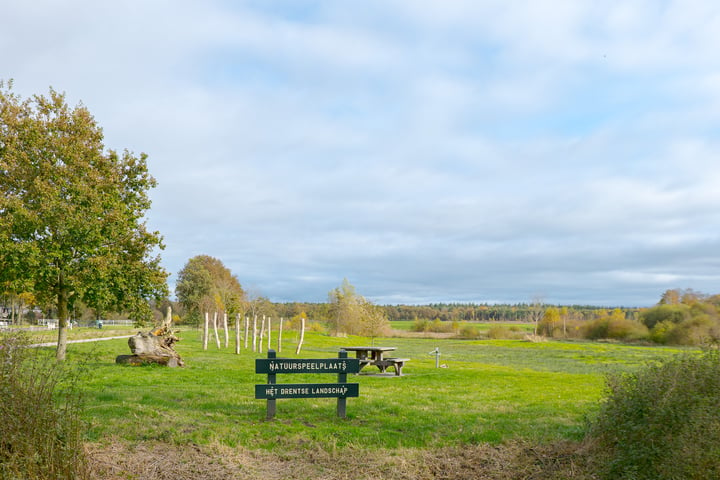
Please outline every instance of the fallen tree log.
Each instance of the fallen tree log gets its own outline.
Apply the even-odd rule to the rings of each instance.
[[[165,356],[147,355],[118,355],[116,358],[116,363],[132,365],[136,366],[150,364],[157,364],[172,367],[182,366],[178,358]]]
[[[139,365],[154,363],[171,367],[184,366],[184,363],[180,356],[174,349],[174,344],[180,340],[171,328],[172,317],[169,306],[167,316],[163,324],[148,332],[139,332],[128,339],[128,344],[133,355],[120,355],[116,357],[116,363],[120,364]]]

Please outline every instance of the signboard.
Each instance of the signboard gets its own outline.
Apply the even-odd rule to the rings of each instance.
[[[359,360],[355,358],[317,359],[278,359],[268,358],[266,359],[256,359],[256,373],[261,374],[300,373],[358,373],[360,370]]]
[[[328,383],[324,384],[277,384],[255,385],[255,399],[261,399],[303,398],[338,398],[359,397],[359,384],[355,383]]]
[[[255,386],[255,398],[267,400],[267,420],[275,417],[277,399],[294,398],[337,398],[337,415],[343,419],[346,415],[346,398],[359,396],[359,383],[347,383],[347,373],[358,373],[360,369],[359,360],[348,358],[345,350],[340,351],[337,359],[277,359],[275,350],[268,350],[268,359],[256,359],[256,374],[267,374],[267,384],[260,384]],[[277,374],[287,374],[291,373],[337,373],[337,383],[301,384],[278,384],[276,380]]]

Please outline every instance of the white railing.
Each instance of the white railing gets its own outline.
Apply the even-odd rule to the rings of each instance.
[[[40,319],[37,326],[19,325],[12,325],[8,322],[4,321],[0,321],[0,329],[8,329],[30,331],[36,331],[53,330],[58,328],[59,320],[57,319]],[[128,319],[102,319],[81,323],[75,320],[69,320],[69,328],[82,326],[85,327],[98,327],[98,323],[101,322],[103,326],[133,326],[135,321]]]

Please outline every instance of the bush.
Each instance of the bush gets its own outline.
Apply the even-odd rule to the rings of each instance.
[[[524,332],[519,327],[515,326],[505,327],[507,326],[492,326],[488,331],[486,336],[490,339],[520,339],[524,337]]]
[[[421,319],[415,318],[411,330],[415,332],[426,332],[430,331],[430,322],[426,319]]]
[[[57,363],[49,352],[28,347],[27,337],[16,334],[0,335],[0,479],[82,479],[87,477],[82,439],[83,425],[79,417],[80,409],[78,390],[74,387],[77,374],[62,364]]]
[[[608,377],[608,395],[589,431],[596,444],[606,479],[656,480],[673,479],[720,479],[720,356],[716,350],[697,356],[683,355],[658,365],[650,366],[637,373]]]
[[[444,322],[437,318],[432,322],[425,319],[416,319],[413,321],[412,331],[417,332],[449,333],[453,332],[457,327],[456,322]]]
[[[676,324],[668,320],[666,320],[655,324],[651,331],[650,335],[650,339],[655,343],[664,344],[668,343],[668,336],[671,331],[675,328]]]
[[[468,324],[463,324],[460,328],[458,334],[459,338],[471,339],[475,339],[480,337],[481,335],[480,331],[476,325]]]
[[[640,321],[650,329],[652,329],[657,324],[663,322],[671,322],[677,324],[689,318],[691,314],[690,309],[687,305],[682,304],[672,305],[663,304],[649,309],[640,313]]]
[[[701,315],[683,321],[667,332],[667,343],[682,345],[707,345],[717,342],[720,328],[717,322],[712,319],[707,315]]]
[[[592,340],[603,339],[628,340],[640,340],[649,337],[649,332],[646,326],[633,320],[623,318],[607,317],[603,317],[586,323],[583,328],[584,337]]]

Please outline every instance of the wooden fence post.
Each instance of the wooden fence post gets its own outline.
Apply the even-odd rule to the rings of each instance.
[[[240,353],[240,330],[241,332],[240,324],[240,320],[241,318],[239,313],[237,313],[236,316],[236,321],[235,325],[236,333],[235,331],[236,336],[235,340],[235,353],[238,354]]]
[[[249,334],[249,317],[245,315],[244,334],[244,347],[247,351],[248,348]]]
[[[263,342],[265,330],[265,323],[266,319],[264,314],[263,316],[259,335],[258,344],[258,350],[261,354],[263,351]]]
[[[255,352],[257,351],[257,315],[255,315],[253,319],[253,336],[252,347],[252,351]]]
[[[280,320],[279,324],[278,341],[278,347],[277,351],[279,354],[282,350],[282,343],[283,323],[283,317],[281,317]]]
[[[208,339],[209,333],[209,314],[206,310],[205,314],[205,318],[203,332],[203,350],[207,350]]]
[[[228,348],[229,344],[229,338],[228,323],[227,312],[224,312],[223,317],[223,323],[225,338],[225,348]]]
[[[304,340],[305,323],[305,319],[301,317],[301,325],[300,336],[298,344],[296,350],[296,354],[299,354],[301,349],[302,344]]]
[[[213,320],[214,334],[216,341],[217,348],[220,349],[221,347],[218,331],[218,312],[216,311],[215,310]]]

